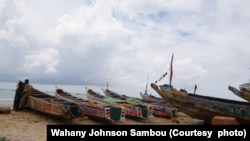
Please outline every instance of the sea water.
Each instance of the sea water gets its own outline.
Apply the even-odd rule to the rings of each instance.
[[[14,99],[15,94],[16,84],[14,83],[4,82],[0,82],[0,104],[12,104]]]
[[[60,85],[42,84],[31,84],[33,87],[41,91],[51,95],[54,95],[54,92],[56,87],[63,89],[63,90],[68,92],[75,96],[86,99],[86,93],[85,86],[79,85]],[[13,82],[0,82],[0,106],[1,104],[6,105],[12,105],[14,101],[15,94],[17,83]],[[91,88],[95,89],[98,87],[94,86],[91,86]]]
[[[51,95],[54,95],[55,87],[60,88],[68,92],[77,97],[87,99],[86,96],[86,87],[90,88],[96,92],[97,92],[104,95],[102,88],[107,88],[107,85],[105,84],[101,86],[91,85],[76,85],[56,84],[44,84],[30,83],[33,87],[41,91]],[[17,82],[0,82],[0,105],[3,104],[13,104],[14,100],[15,93],[17,84]],[[144,92],[144,87],[140,88],[136,88],[130,87],[130,88],[123,86],[115,86],[111,85],[113,86],[109,86],[112,91],[129,96],[140,98],[141,98],[139,94],[140,92]],[[158,96],[156,93],[155,96]]]

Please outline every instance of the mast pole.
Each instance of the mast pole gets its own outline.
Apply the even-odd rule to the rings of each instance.
[[[172,55],[170,65],[170,72],[169,83],[170,87],[172,85],[172,81],[173,71],[173,58],[174,54],[172,52]]]
[[[147,80],[145,92],[145,94],[147,94],[147,90],[148,84],[149,75],[148,74]]]

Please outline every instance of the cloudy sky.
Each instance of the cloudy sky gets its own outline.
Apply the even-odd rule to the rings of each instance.
[[[169,71],[169,66],[172,54],[174,54],[173,69],[173,86],[177,88],[184,88],[192,93],[195,83],[198,87],[197,93],[205,95],[241,100],[230,92],[227,87],[231,85],[236,87],[240,84],[249,81],[250,77],[250,16],[249,9],[250,1],[246,0],[239,1],[235,0],[190,0],[186,1],[180,0],[76,0],[44,0],[40,1],[28,0],[23,1],[15,0],[0,0],[0,81],[15,82],[19,79],[29,78],[32,83],[57,84],[90,85],[104,86],[109,82],[110,90],[114,86],[119,86],[130,91],[128,95],[135,95],[144,90],[149,75],[149,83],[157,81],[164,73]],[[158,83],[163,84],[168,82],[168,75]],[[155,94],[154,90],[149,87],[149,92]]]

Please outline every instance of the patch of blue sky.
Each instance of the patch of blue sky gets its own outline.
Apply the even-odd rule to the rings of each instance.
[[[166,21],[166,20],[169,15],[166,11],[164,11],[160,10],[160,11],[154,14],[149,14],[148,17],[149,18],[154,21],[157,22],[162,22]]]

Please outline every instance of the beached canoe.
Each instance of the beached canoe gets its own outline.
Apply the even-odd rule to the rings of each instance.
[[[143,100],[149,101],[153,102],[166,103],[166,101],[160,97],[157,97],[150,94],[152,93],[148,94],[148,81],[149,77],[148,75],[146,86],[144,92],[145,93],[140,92],[140,96],[141,96]]]
[[[74,96],[68,92],[67,92],[62,89],[56,88],[55,92],[55,96],[59,97],[58,98],[73,102],[83,107],[85,115],[90,117],[94,117],[98,119],[102,119],[110,121],[116,121],[114,122],[121,121],[125,121],[125,108],[121,106],[113,106],[109,104],[102,104],[94,102],[92,102],[88,100]]]
[[[248,102],[237,101],[228,99],[219,98],[207,96],[205,96],[197,94],[188,93],[177,90],[174,88],[166,87],[166,85],[157,85],[153,83],[152,82],[151,87],[157,91],[162,91],[163,95],[162,94],[163,98],[171,104],[178,108],[178,110],[183,112],[191,116],[192,117],[204,120],[205,123],[210,124],[214,116],[220,116],[235,117],[240,124],[250,124],[250,103]]]
[[[169,84],[158,85],[154,83],[151,83],[151,88],[153,88],[161,97],[172,105],[178,108],[178,110],[183,112],[192,117],[197,118],[203,120],[205,124],[211,124],[212,122],[213,117],[217,116],[230,117],[235,117],[238,123],[243,124],[250,124],[250,103],[248,102],[237,101],[233,100],[201,95],[195,93],[196,88],[197,88],[195,84],[195,88],[194,93],[190,93],[182,89],[178,90],[172,86],[171,82],[172,78],[172,67],[173,55],[172,57],[170,67],[170,80]]]
[[[70,121],[73,119],[77,118],[81,118],[85,116],[83,107],[80,106],[75,103],[68,101],[60,99],[54,96],[41,91],[32,87],[30,93],[28,97],[27,103],[27,107],[36,111],[47,114],[48,115],[59,117]]]
[[[100,103],[104,103],[109,104],[122,106],[126,108],[126,117],[138,118],[139,119],[149,119],[153,117],[149,116],[151,114],[147,114],[151,111],[148,110],[148,107],[142,104],[132,104],[127,102],[123,100],[118,99],[109,97],[101,94],[97,92],[92,90],[92,89],[86,87],[86,95],[88,100]]]
[[[140,95],[142,98],[143,99],[147,101],[157,102],[162,103],[167,102],[165,100],[160,97],[152,96],[154,95],[145,94],[141,92],[140,91]]]
[[[148,105],[148,109],[151,111],[150,114],[154,113],[153,114],[153,115],[165,117],[169,118],[176,117],[177,113],[177,108],[176,108],[169,104],[165,102],[163,102],[147,101],[146,100],[121,94],[118,93],[110,90],[111,89],[102,89],[106,96],[112,97],[113,98],[117,98],[121,100],[124,100],[130,103],[139,104],[143,104]],[[151,114],[150,116],[152,116]]]

